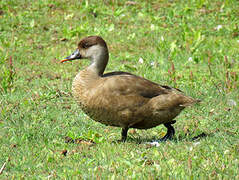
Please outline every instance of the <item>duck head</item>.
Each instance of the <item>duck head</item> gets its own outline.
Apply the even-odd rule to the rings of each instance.
[[[78,44],[78,48],[69,56],[62,60],[61,59],[61,63],[68,61],[70,61],[80,59],[87,59],[91,60],[91,65],[87,68],[95,72],[99,75],[102,75],[108,62],[109,57],[107,45],[105,41],[99,36],[89,36],[87,37],[82,39]]]

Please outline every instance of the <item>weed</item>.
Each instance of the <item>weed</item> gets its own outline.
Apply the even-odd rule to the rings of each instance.
[[[1,91],[3,93],[7,93],[8,91],[12,92],[11,91],[14,85],[15,75],[16,75],[14,67],[13,68],[12,56],[10,56],[8,64],[7,65],[4,61],[0,63],[2,64],[1,69],[0,77]]]

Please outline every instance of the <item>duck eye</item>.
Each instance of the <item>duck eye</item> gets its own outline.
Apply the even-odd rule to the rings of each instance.
[[[81,46],[85,49],[89,47],[89,45],[88,44],[84,44]]]

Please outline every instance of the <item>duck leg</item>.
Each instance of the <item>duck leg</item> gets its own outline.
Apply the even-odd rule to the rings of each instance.
[[[122,128],[121,136],[121,140],[119,141],[124,142],[125,142],[127,137],[127,133],[129,128],[128,127],[124,127],[125,128]]]
[[[177,121],[171,121],[173,122],[166,123],[163,125],[167,128],[167,132],[166,135],[162,138],[159,140],[162,141],[172,140],[172,139],[175,133],[175,131],[172,125],[170,124],[173,124]]]

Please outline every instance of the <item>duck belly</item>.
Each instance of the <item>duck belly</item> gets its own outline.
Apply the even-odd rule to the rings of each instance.
[[[140,129],[147,129],[155,127],[161,124],[167,123],[173,121],[174,118],[182,111],[183,107],[175,107],[168,109],[153,109],[148,106],[146,107],[130,108],[129,107],[123,108],[113,108],[114,106],[107,107],[106,105],[92,106],[82,105],[85,103],[80,103],[81,108],[84,112],[86,114],[92,119],[103,124],[112,126],[121,127],[135,128]]]
[[[133,112],[129,109],[128,108],[120,110],[114,110],[116,109],[101,107],[103,106],[97,107],[81,106],[81,108],[85,114],[86,114],[92,119],[103,124],[118,127],[129,127],[130,124],[138,120],[137,119],[136,117],[135,117]]]

